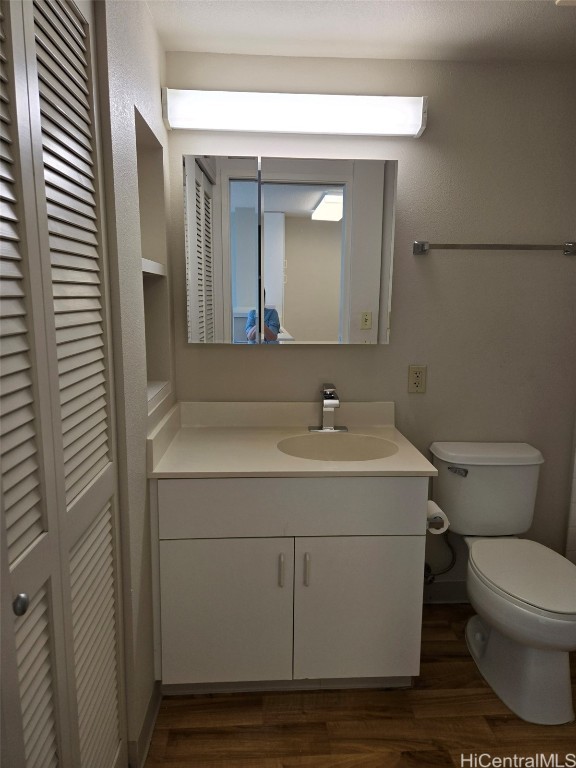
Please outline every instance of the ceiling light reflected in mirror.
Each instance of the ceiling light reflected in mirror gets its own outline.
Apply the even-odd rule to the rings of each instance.
[[[322,198],[310,216],[313,220],[330,221],[341,221],[343,216],[343,193],[329,193],[323,194]]]

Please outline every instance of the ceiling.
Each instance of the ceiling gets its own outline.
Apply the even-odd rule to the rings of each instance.
[[[554,0],[146,0],[165,50],[213,53],[314,57],[364,58],[466,61],[576,61],[576,5],[555,5]],[[575,0],[560,0],[565,4]]]

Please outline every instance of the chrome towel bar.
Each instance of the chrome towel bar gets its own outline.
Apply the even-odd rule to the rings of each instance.
[[[538,250],[562,250],[564,255],[576,256],[576,242],[565,242],[560,245],[517,244],[496,244],[492,243],[476,244],[435,244],[424,241],[414,241],[413,246],[413,255],[425,255],[431,250],[523,250],[527,251]]]

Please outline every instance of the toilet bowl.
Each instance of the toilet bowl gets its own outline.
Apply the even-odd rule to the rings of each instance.
[[[469,549],[467,580],[468,595],[480,614],[489,614],[492,625],[518,642],[541,648],[571,651],[576,649],[576,567],[565,558],[539,543],[524,539],[507,538],[503,539],[481,539],[472,543]]]
[[[472,543],[468,565],[467,588],[471,603],[478,615],[469,620],[466,630],[467,644],[480,672],[495,692],[509,708],[524,720],[542,724],[560,724],[574,720],[570,680],[569,651],[576,650],[576,567],[556,553],[535,542],[517,539],[482,540]],[[529,570],[529,578],[522,584],[522,574]]]
[[[434,443],[431,448],[438,471],[434,498],[449,517],[452,530],[464,535],[469,548],[467,587],[469,599],[477,614],[470,619],[466,628],[467,645],[480,672],[494,691],[513,712],[526,721],[542,724],[562,724],[575,720],[571,688],[569,652],[576,650],[576,566],[560,555],[539,543],[516,537],[526,531],[532,520],[539,465],[543,460],[539,452],[526,444],[506,443]]]

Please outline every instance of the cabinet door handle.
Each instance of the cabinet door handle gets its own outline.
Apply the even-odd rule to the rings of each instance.
[[[304,553],[304,586],[308,587],[310,584],[310,578],[311,558],[309,553]]]
[[[283,588],[285,584],[285,558],[284,554],[280,554],[278,560],[278,587]]]

